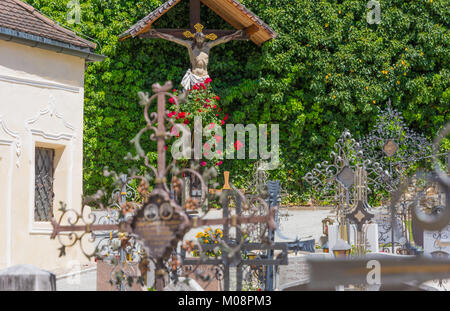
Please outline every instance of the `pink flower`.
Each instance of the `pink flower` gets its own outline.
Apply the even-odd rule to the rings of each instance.
[[[222,153],[222,151],[221,150],[217,150],[217,154],[221,155]]]
[[[207,100],[205,101],[209,103],[211,101],[209,99],[205,99]]]
[[[215,127],[215,123],[212,122],[211,124],[210,122],[209,129],[213,129]]]
[[[210,148],[210,146],[206,143],[203,145],[204,149],[209,150]]]
[[[237,140],[234,145],[235,145],[235,149],[237,150],[241,150],[239,149],[244,146],[243,145],[239,140]]]
[[[217,166],[221,165],[223,162],[224,161],[220,161],[216,163]]]
[[[218,135],[215,135],[214,138],[215,138],[217,143],[219,143],[221,141],[222,137]]]
[[[223,120],[221,120],[221,124],[224,125],[225,123],[225,121]]]
[[[217,107],[217,105],[215,105],[214,104],[213,109],[216,109]]]
[[[201,164],[201,166],[206,166],[206,162],[204,161],[202,161]]]

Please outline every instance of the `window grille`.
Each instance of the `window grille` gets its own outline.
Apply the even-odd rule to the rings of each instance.
[[[54,191],[53,193],[54,173],[54,162],[55,150],[52,149],[36,147],[35,152],[35,221],[50,221],[52,214]]]

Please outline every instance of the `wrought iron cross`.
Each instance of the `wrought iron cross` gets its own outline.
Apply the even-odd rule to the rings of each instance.
[[[71,219],[68,224],[62,224],[64,214],[69,212],[65,209],[61,210],[63,214],[57,222],[55,218],[52,219],[53,230],[51,238],[67,233],[74,238],[74,233],[80,232],[80,236],[76,236],[71,246],[81,241],[86,234],[91,234],[96,231],[118,231],[120,235],[132,235],[141,243],[149,257],[155,261],[156,268],[155,275],[155,286],[157,290],[162,290],[165,285],[165,263],[178,243],[182,240],[186,232],[193,228],[203,226],[222,225],[226,228],[252,223],[268,223],[269,228],[275,229],[276,225],[274,219],[275,209],[268,209],[267,215],[246,217],[238,215],[229,215],[227,209],[224,213],[224,217],[219,219],[204,219],[189,216],[186,212],[186,208],[179,205],[176,201],[172,199],[166,176],[170,173],[169,169],[175,167],[176,159],[167,167],[166,162],[165,140],[172,135],[165,129],[166,120],[174,125],[174,120],[167,118],[166,103],[166,97],[172,97],[176,105],[179,105],[180,100],[168,91],[172,89],[172,82],[167,82],[162,86],[155,83],[152,88],[155,94],[149,98],[148,94],[140,93],[141,103],[144,107],[144,115],[147,125],[136,136],[132,141],[135,145],[138,156],[144,159],[145,165],[154,175],[155,188],[148,194],[149,180],[144,176],[134,176],[141,180],[141,194],[144,198],[143,206],[126,214],[123,221],[118,224],[94,224],[95,217],[84,218],[84,205],[81,212],[69,210],[75,214],[75,219]],[[139,142],[142,135],[148,131],[153,131],[149,138],[156,140],[158,156],[156,169],[151,165],[146,153],[142,148]],[[174,176],[190,172],[200,178],[202,186],[202,201],[206,198],[207,188],[202,176],[193,169],[185,168],[174,173],[172,183],[182,182]],[[149,113],[150,104],[155,100],[157,101],[157,113]],[[247,208],[245,197],[239,193],[243,203]],[[88,258],[93,257],[95,253],[90,254],[84,253]],[[61,249],[61,254],[64,255],[65,245]],[[248,244],[247,248],[256,247]],[[261,203],[266,204],[261,198]],[[99,194],[95,198],[99,198]]]

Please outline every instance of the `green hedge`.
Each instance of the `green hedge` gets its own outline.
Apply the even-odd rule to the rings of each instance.
[[[381,24],[369,25],[366,20],[366,0],[244,0],[240,1],[268,23],[279,35],[277,39],[258,47],[251,42],[233,42],[213,49],[209,69],[217,93],[222,99],[223,110],[230,114],[230,123],[280,123],[281,163],[280,169],[271,172],[271,177],[280,179],[288,191],[299,195],[305,191],[301,178],[316,162],[324,159],[343,130],[347,128],[357,137],[366,133],[375,121],[377,112],[384,107],[388,98],[392,99],[394,107],[402,111],[408,125],[431,138],[450,116],[449,20],[448,0],[381,0]],[[141,108],[138,104],[137,91],[151,91],[151,83],[172,80],[177,86],[189,65],[188,57],[184,48],[161,40],[130,39],[119,43],[117,36],[164,1],[82,0],[82,24],[74,26],[76,30],[97,40],[101,46],[100,52],[109,57],[105,61],[88,65],[86,72],[84,147],[84,185],[86,192],[91,193],[106,182],[101,172],[105,165],[118,171],[126,171],[128,164],[122,159],[131,148],[129,141],[144,124]],[[67,12],[67,0],[26,0],[50,17],[64,24]],[[188,1],[185,0],[156,22],[156,27],[188,27]],[[223,165],[231,170],[234,183],[241,186],[252,172],[251,161],[225,161]],[[209,28],[229,28],[229,26],[205,6],[202,10],[202,19]]]

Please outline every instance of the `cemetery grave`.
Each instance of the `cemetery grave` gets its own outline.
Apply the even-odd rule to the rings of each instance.
[[[267,54],[285,44],[274,29],[237,0],[167,0],[115,37],[128,48],[141,39],[153,47],[155,40],[174,43],[186,49],[190,65],[177,86],[161,74],[159,78],[164,84],[151,81],[144,83],[124,79],[124,86],[139,98],[140,119],[131,121],[141,126],[135,133],[118,170],[105,166],[101,176],[96,176],[102,186],[94,191],[90,188],[78,203],[72,196],[72,188],[82,187],[81,157],[66,154],[79,139],[74,128],[57,112],[53,94],[50,107],[24,123],[33,148],[32,183],[34,206],[30,230],[35,235],[46,234],[61,259],[69,261],[80,254],[96,267],[57,276],[52,272],[30,265],[13,265],[0,271],[0,290],[56,290],[64,278],[70,290],[73,275],[85,274],[89,287],[101,291],[267,291],[333,291],[448,290],[450,277],[450,122],[443,117],[433,141],[407,125],[403,113],[395,108],[390,98],[377,104],[382,107],[370,128],[355,132],[342,120],[338,121],[340,136],[335,139],[330,133],[331,151],[313,135],[311,146],[322,146],[313,161],[328,153],[300,177],[279,156],[287,151],[279,140],[279,124],[247,124],[231,124],[226,109],[232,108],[234,91],[229,91],[224,101],[217,93],[223,85],[214,83],[209,73],[221,69],[210,64],[213,49],[232,52],[232,41],[246,41],[259,47],[268,42],[258,53]],[[11,137],[7,140],[0,137],[0,147],[7,146],[10,166],[7,176],[12,180],[14,166],[19,167],[22,143],[17,133],[8,129],[0,114],[0,127]],[[159,20],[171,15],[179,3],[187,5],[184,14],[189,27],[160,28]],[[42,116],[59,119],[66,132],[56,134],[32,128]],[[87,45],[82,52],[85,61],[103,60],[102,56],[93,53],[96,45],[51,24],[53,28]],[[303,114],[307,96],[302,91],[289,98],[287,108]],[[303,210],[295,210],[283,202],[302,197],[315,204]],[[242,169],[252,175],[235,175],[230,172],[247,154],[253,165]],[[205,8],[212,11],[226,29],[215,29],[201,14]],[[39,81],[40,87],[85,94],[81,89]],[[302,162],[306,156],[298,143],[290,152]],[[258,97],[250,85],[243,98]],[[264,87],[280,89],[278,96],[283,98],[285,90],[273,83]],[[300,185],[304,193],[292,193],[293,184]],[[69,185],[54,187],[61,179],[69,180]],[[400,107],[398,94],[392,94],[396,107]],[[334,79],[331,73],[325,76],[326,85]],[[34,86],[29,80],[13,80],[20,83]],[[313,110],[319,115],[322,110],[318,102]],[[35,11],[27,5],[18,4],[30,13]],[[272,67],[277,67],[282,62],[274,57]],[[4,192],[9,207],[11,193]],[[11,236],[5,246],[10,254]],[[139,59],[149,51],[137,51]],[[243,106],[240,112],[245,116],[248,110]],[[295,126],[311,126],[303,121]],[[160,55],[161,62],[167,61],[166,55]],[[7,0],[8,6],[20,0]],[[260,65],[247,62],[247,68]],[[265,80],[263,67],[259,80]],[[60,196],[61,188],[70,193]],[[129,70],[124,76],[134,76]],[[151,83],[151,91],[145,88]]]

